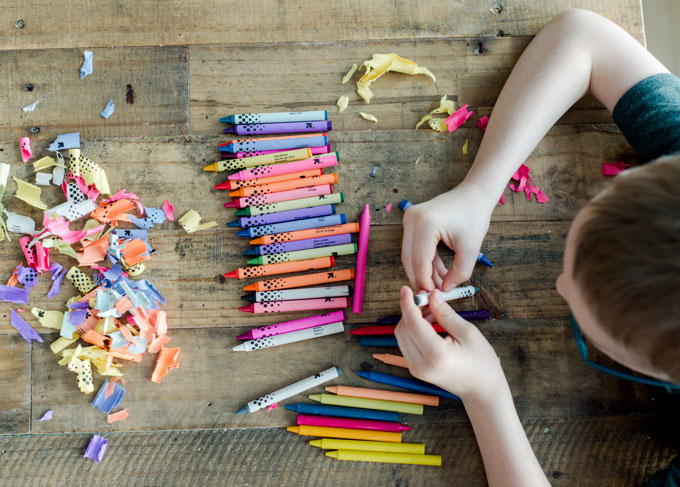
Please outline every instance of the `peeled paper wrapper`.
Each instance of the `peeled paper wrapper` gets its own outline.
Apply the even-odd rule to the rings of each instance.
[[[373,115],[365,112],[358,112],[359,115],[366,120],[376,123],[378,122],[377,118]]]
[[[15,177],[13,177],[17,185],[17,189],[15,195],[16,198],[21,200],[30,205],[41,210],[47,210],[47,206],[41,201],[41,188],[37,186],[33,185]]]
[[[16,304],[27,304],[29,297],[29,290],[20,288],[14,286],[0,285],[0,301],[6,302],[10,302]]]
[[[161,209],[144,207],[144,214],[147,215],[143,218],[139,218],[132,215],[129,216],[129,221],[139,228],[142,229],[148,230],[152,228],[157,224],[162,224],[166,220],[166,216],[165,212]]]
[[[620,173],[630,166],[630,164],[624,163],[622,160],[617,162],[607,162],[603,163],[602,168],[602,172],[604,176],[614,176]]]
[[[16,329],[27,342],[31,343],[31,340],[35,340],[39,342],[43,342],[43,340],[37,332],[20,316],[11,308],[10,324]]]
[[[192,209],[186,213],[178,220],[183,229],[188,233],[193,233],[197,231],[205,230],[213,227],[217,225],[217,222],[200,223],[201,217],[199,213]]]
[[[68,133],[64,134],[59,134],[55,140],[47,149],[52,152],[66,149],[79,148],[80,146],[80,133]]]
[[[180,367],[176,362],[176,358],[181,348],[170,348],[162,347],[158,355],[156,365],[152,374],[151,381],[158,383],[160,383],[162,378],[165,376],[170,369]]]
[[[412,61],[403,58],[394,53],[390,54],[374,54],[371,60],[365,61],[362,66],[367,70],[357,83],[357,92],[364,100],[368,104],[373,96],[369,86],[387,72],[391,71],[413,75],[424,74],[430,77],[435,84],[437,78],[426,68],[420,67]]]
[[[84,59],[80,69],[80,80],[91,74],[93,70],[93,51],[85,50],[83,53]]]
[[[111,379],[107,379],[96,394],[92,402],[92,405],[104,413],[109,414],[122,400],[125,394],[125,390],[121,384],[117,382],[116,378]]]
[[[31,314],[38,319],[38,320],[43,327],[60,330],[63,321],[63,317],[64,313],[60,311],[52,310],[45,310],[38,308],[33,307],[31,311]]]
[[[51,185],[53,175],[50,173],[45,173],[39,172],[35,174],[35,184],[41,186],[47,186]]]
[[[351,78],[358,68],[358,65],[355,63],[343,77],[341,81],[342,84],[346,84]]]
[[[89,443],[86,451],[83,457],[91,459],[98,463],[102,461],[105,452],[108,444],[108,440],[101,436],[97,435],[93,435]]]
[[[115,106],[113,100],[114,99],[109,99],[105,107],[100,114],[104,119],[108,119],[114,112]]]
[[[466,104],[462,106],[451,115],[445,119],[446,126],[448,127],[448,132],[453,132],[470,118],[475,112],[467,110],[468,105]]]
[[[439,107],[434,109],[428,114],[424,115],[416,125],[415,128],[416,130],[426,122],[430,122],[432,120],[440,120],[438,119],[433,119],[432,114],[441,114],[446,113],[450,115],[454,113],[455,109],[455,105],[453,101],[447,99],[447,95],[445,95],[441,98]],[[431,122],[430,125],[434,130],[440,131],[444,131],[438,128],[441,126],[437,123],[435,123],[436,129]]]
[[[91,291],[96,288],[96,285],[92,279],[86,274],[73,265],[66,275],[69,280],[80,293],[84,295],[88,294]]]
[[[344,111],[348,107],[349,101],[349,100],[348,96],[344,95],[343,95],[337,100],[336,104],[338,107],[340,113]]]
[[[532,194],[536,194],[536,201],[539,203],[545,203],[549,201],[549,198],[536,186],[531,184],[532,178],[530,174],[531,169],[523,163],[512,177],[513,180],[518,181],[518,184],[511,183],[508,185],[511,190],[517,192],[524,192],[528,200],[532,202]],[[501,194],[500,204],[506,204]]]
[[[489,117],[488,116],[484,116],[479,118],[476,125],[479,128],[484,132],[485,132],[488,124]]]
[[[93,392],[94,388],[92,376],[91,364],[89,358],[80,359],[79,357],[83,348],[79,345],[72,354],[67,364],[68,370],[75,373],[77,376],[77,383],[80,391],[86,394]]]
[[[32,152],[31,143],[29,137],[21,137],[19,140],[21,154],[22,160],[25,164],[32,156]]]
[[[33,167],[36,172],[58,165],[57,161],[53,158],[49,156],[45,156],[33,162]]]
[[[82,176],[85,182],[88,186],[94,185],[101,194],[111,194],[107,178],[103,168],[96,163],[85,156],[81,153],[80,149],[69,149],[68,154],[69,169],[75,177]]]
[[[123,409],[123,410],[113,413],[107,415],[107,423],[109,424],[126,419],[128,415],[127,409]]]
[[[162,209],[165,214],[167,219],[170,221],[174,221],[174,213],[175,209],[173,205],[167,200],[165,200]],[[146,237],[145,239],[142,240],[146,240]]]
[[[5,209],[6,221],[6,226],[8,231],[15,233],[32,235],[36,233],[35,230],[35,221],[29,217],[10,212]]]
[[[47,421],[52,419],[53,412],[52,410],[48,410],[48,411],[44,413],[38,421],[38,422]]]

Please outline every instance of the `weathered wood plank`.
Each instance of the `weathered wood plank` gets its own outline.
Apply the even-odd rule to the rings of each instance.
[[[0,392],[0,435],[7,434],[30,433],[31,369],[31,345],[25,342],[19,334],[11,336],[0,336]],[[9,311],[3,306],[2,315],[2,322],[9,321]]]
[[[82,458],[90,435],[76,434],[16,436],[0,438],[4,486],[39,485],[84,485],[94,483],[109,483],[117,485],[149,485],[190,484],[200,477],[202,485],[246,485],[269,486],[357,485],[358,478],[365,485],[385,486],[404,485],[450,485],[453,478],[457,485],[486,486],[483,467],[474,436],[466,420],[453,423],[433,422],[416,426],[405,438],[426,443],[426,451],[443,455],[442,468],[335,461],[324,456],[322,451],[308,445],[307,440],[280,429],[252,429],[121,433],[111,432],[105,434],[110,446],[102,463],[98,464]],[[523,423],[541,465],[553,486],[620,486],[639,485],[657,470],[666,467],[677,451],[663,418],[647,415],[631,415],[599,418],[525,419]],[[25,468],[29,461],[33,468]]]
[[[113,3],[69,0],[53,6],[35,2],[7,5],[5,15],[7,27],[0,36],[0,49],[20,49],[66,47],[89,47],[204,44],[209,43],[246,43],[332,40],[360,40],[392,38],[467,37],[494,35],[500,28],[507,35],[533,35],[555,15],[571,7],[586,8],[601,13],[622,26],[640,40],[644,38],[640,3],[636,0],[571,0],[566,2],[550,1],[538,4],[529,0],[505,1],[501,14],[495,15],[491,10],[497,2],[478,2],[471,0],[452,2],[440,0],[433,2],[392,3],[385,0],[368,2],[357,0],[339,3],[321,3],[308,0],[292,3],[283,3],[272,0],[255,3],[239,0],[225,4],[217,0],[201,1],[196,0],[163,2],[126,0]],[[22,29],[9,27],[19,19],[25,21]],[[63,12],[70,12],[64,22],[54,22],[54,18],[63,18]]]
[[[189,80],[188,49],[180,47],[163,48],[159,47],[134,48],[94,49],[93,74],[79,80],[79,70],[83,60],[82,49],[60,49],[21,51],[0,51],[0,140],[15,142],[20,137],[30,135],[35,150],[47,145],[60,133],[80,131],[82,137],[115,136],[176,135],[188,133],[189,124],[188,84]],[[115,102],[115,112],[108,120],[99,115],[110,97]],[[38,100],[35,112],[24,113],[21,108]],[[134,104],[127,103],[128,85],[134,93]],[[32,127],[40,127],[40,135],[34,135],[28,130]],[[33,85],[33,91],[26,91],[24,87],[28,83]]]

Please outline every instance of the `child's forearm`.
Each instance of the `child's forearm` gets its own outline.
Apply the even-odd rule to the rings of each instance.
[[[488,484],[492,486],[549,486],[549,483],[536,458],[516,412],[508,384],[503,377],[502,383],[491,397],[463,400],[466,411],[472,424],[484,463]]]

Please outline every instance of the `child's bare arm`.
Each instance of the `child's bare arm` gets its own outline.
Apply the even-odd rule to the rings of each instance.
[[[570,10],[556,17],[533,40],[519,59],[497,100],[481,145],[471,168],[463,182],[453,190],[421,205],[414,206],[405,214],[402,261],[410,281],[416,289],[432,290],[437,287],[447,290],[468,279],[474,266],[476,256],[487,229],[491,213],[510,178],[556,121],[580,98],[590,90],[611,111],[621,96],[637,82],[649,76],[669,71],[625,31],[605,18],[586,10]],[[441,240],[457,253],[449,273],[436,254],[436,245]]]

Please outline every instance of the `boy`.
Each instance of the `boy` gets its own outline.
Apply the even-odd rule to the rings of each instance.
[[[610,111],[627,139],[647,160],[669,156],[616,177],[608,188],[586,205],[574,219],[566,243],[563,273],[556,285],[573,313],[575,333],[580,334],[576,322],[589,342],[618,362],[655,379],[640,379],[652,384],[680,383],[680,204],[680,81],[628,34],[610,21],[585,10],[571,10],[555,18],[540,32],[523,53],[498,98],[481,145],[469,173],[455,189],[410,209],[405,213],[402,261],[413,288],[431,291],[430,308],[433,318],[451,334],[444,339],[435,333],[414,303],[411,289],[401,288],[402,319],[395,332],[399,345],[413,375],[460,395],[476,434],[490,485],[545,485],[549,484],[531,449],[516,413],[508,385],[495,352],[476,327],[462,319],[442,299],[439,289],[448,290],[469,279],[492,212],[510,177],[551,127],[570,106],[590,90]],[[447,271],[435,248],[440,241],[456,252],[451,269]]]

